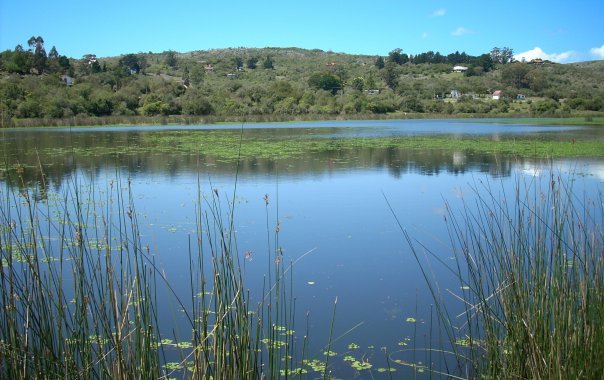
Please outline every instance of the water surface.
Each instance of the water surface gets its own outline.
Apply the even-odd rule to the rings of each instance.
[[[207,133],[222,130],[240,131],[241,125],[66,128],[1,131],[1,149],[7,163],[0,179],[9,187],[25,188],[43,201],[66,191],[76,181],[102,194],[116,183],[122,186],[130,182],[143,239],[175,289],[186,294],[190,289],[188,273],[188,241],[196,232],[195,208],[199,193],[208,198],[215,190],[226,203],[235,202],[235,226],[240,259],[245,266],[245,277],[254,300],[259,300],[275,245],[274,228],[279,223],[278,248],[283,251],[284,264],[295,262],[292,283],[300,329],[310,317],[310,356],[322,356],[336,297],[337,302],[335,335],[341,337],[332,348],[341,358],[333,361],[339,378],[368,377],[367,373],[358,373],[342,361],[352,342],[361,346],[355,355],[361,355],[378,368],[387,365],[383,347],[395,358],[411,362],[428,361],[426,352],[413,356],[406,348],[436,347],[439,338],[435,332],[433,303],[423,277],[388,204],[405,229],[445,263],[451,262],[451,251],[445,221],[445,202],[458,209],[482,195],[489,187],[494,197],[509,198],[519,184],[533,189],[547,183],[551,175],[573,178],[573,192],[596,199],[604,182],[604,161],[600,159],[560,160],[525,159],[452,150],[355,149],[344,152],[335,149],[279,159],[247,158],[240,161],[201,154],[131,150],[153,133]],[[542,139],[603,138],[598,129],[576,126],[537,126],[456,120],[414,121],[372,121],[253,124],[243,126],[244,134],[269,139],[321,138],[338,139],[425,135],[486,136],[493,138],[537,138]],[[463,311],[463,305],[450,294],[462,291],[454,276],[432,259],[430,276],[436,279],[452,310]],[[176,305],[168,301],[159,318],[168,333],[183,318]],[[17,164],[24,180],[21,184],[12,178]],[[410,373],[408,367],[397,367],[396,378]],[[125,148],[119,153],[104,153],[116,147]],[[389,377],[374,371],[374,378]]]

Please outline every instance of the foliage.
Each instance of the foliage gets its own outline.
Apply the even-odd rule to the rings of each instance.
[[[314,73],[308,80],[308,85],[314,88],[329,91],[334,95],[342,88],[342,82],[339,78],[335,76],[330,73]]]
[[[470,378],[602,378],[604,369],[599,359],[604,353],[604,328],[600,322],[604,316],[604,262],[601,254],[604,244],[602,229],[603,199],[586,199],[573,193],[572,184],[574,179],[552,173],[543,181],[518,182],[513,195],[502,194],[489,184],[481,183],[475,191],[476,199],[457,212],[448,205],[446,219],[455,256],[451,270],[459,280],[464,310],[460,327],[447,310],[434,280],[428,277],[428,268],[414,248],[414,252],[434,297],[445,334],[449,338],[454,348],[460,367],[467,368]],[[405,232],[409,245],[416,245]]]
[[[278,233],[268,229],[268,221],[276,223],[269,214],[268,196],[265,197],[269,263],[267,289],[263,290],[256,305],[252,303],[250,292],[245,284],[233,227],[233,205],[221,200],[222,196],[217,190],[209,191],[210,196],[202,196],[199,188],[195,205],[196,235],[189,247],[189,291],[178,293],[157,263],[152,246],[143,243],[131,187],[115,179],[99,197],[98,184],[73,177],[73,187],[58,195],[44,185],[34,189],[28,188],[20,170],[14,179],[6,175],[6,186],[0,190],[0,337],[0,377],[4,379],[48,378],[155,378],[238,379],[278,378],[281,373],[300,374],[307,370],[293,366],[305,362],[306,335],[299,343],[293,330],[293,302],[287,279],[292,268],[285,263],[278,249]],[[159,316],[166,305],[175,305],[182,313],[175,327],[159,323]],[[41,163],[37,178],[47,178]],[[12,181],[24,186],[11,187]]]
[[[226,49],[185,53],[167,51],[157,54],[146,53],[128,54],[118,57],[97,58],[95,54],[87,54],[81,59],[70,59],[60,54],[54,46],[46,57],[43,37],[33,37],[28,41],[29,51],[20,46],[0,53],[0,93],[8,95],[0,98],[2,127],[27,118],[33,126],[53,119],[59,125],[72,116],[121,116],[140,117],[156,115],[213,115],[220,119],[242,116],[286,115],[309,118],[340,114],[353,115],[388,114],[399,116],[405,113],[423,114],[501,116],[506,115],[549,115],[564,116],[604,111],[604,88],[593,84],[604,81],[603,62],[562,65],[549,63],[541,65],[518,62],[504,64],[511,51],[506,48],[475,56],[456,51],[446,55],[431,51],[413,55],[404,54],[402,49],[393,49],[386,57],[357,56],[312,50],[267,48],[261,49]],[[487,95],[498,89],[504,90],[505,101],[494,101]],[[451,73],[453,64],[469,67],[465,74]],[[456,99],[450,97],[453,88],[470,97]],[[518,93],[524,94],[528,101],[510,103]],[[235,78],[226,76],[239,68]],[[559,103],[544,102],[547,98]]]

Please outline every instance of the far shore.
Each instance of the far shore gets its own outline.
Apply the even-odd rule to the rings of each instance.
[[[442,114],[420,113],[405,113],[400,112],[387,114],[315,114],[293,115],[274,114],[268,115],[218,116],[214,115],[200,116],[171,115],[167,116],[115,116],[99,117],[81,116],[53,119],[49,118],[31,119],[13,119],[2,124],[4,128],[70,127],[117,126],[183,125],[233,124],[248,123],[281,123],[306,121],[353,120],[389,120],[412,119],[491,119],[497,122],[514,123],[546,124],[551,125],[604,125],[604,113],[589,113],[570,116],[566,115],[555,115],[547,117],[537,117],[527,114]]]

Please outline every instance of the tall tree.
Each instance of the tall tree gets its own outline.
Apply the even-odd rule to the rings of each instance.
[[[272,58],[269,56],[267,56],[263,63],[263,67],[266,69],[274,69],[274,64]]]
[[[388,61],[391,62],[396,63],[394,64],[401,65],[402,63],[402,59],[401,52],[402,54],[402,49],[398,48],[395,49],[389,52]]]
[[[490,54],[492,61],[496,63],[503,64],[510,63],[514,61],[513,56],[513,49],[508,47],[501,48],[495,47],[491,50]]]
[[[388,87],[392,89],[395,89],[398,85],[398,75],[396,69],[397,64],[391,61],[385,65],[384,71],[383,69],[382,74],[383,79]]]
[[[257,57],[249,57],[246,63],[248,69],[256,69],[257,65],[258,59]]]
[[[385,65],[384,57],[378,56],[375,62],[375,66],[379,69],[383,69]]]
[[[176,56],[176,52],[170,50],[164,52],[165,56],[165,61],[166,65],[173,68],[176,67],[178,62]]]
[[[242,58],[238,56],[233,59],[233,62],[236,70],[241,70],[239,69],[243,68],[243,58]]]
[[[47,55],[44,46],[44,39],[40,36],[36,37],[32,36],[28,41],[28,44],[33,54],[33,67],[37,70],[38,74],[42,74],[46,66]]]
[[[48,58],[51,59],[55,59],[59,58],[59,55],[57,50],[55,46],[53,46],[48,54]]]

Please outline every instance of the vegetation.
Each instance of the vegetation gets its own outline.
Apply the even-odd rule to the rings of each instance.
[[[491,52],[476,56],[456,52],[446,55],[432,51],[411,56],[396,48],[385,57],[351,55],[315,50],[267,48],[261,49],[241,48],[181,53],[174,52],[129,54],[119,57],[98,58],[93,53],[76,60],[60,55],[54,46],[47,55],[43,37],[32,37],[28,42],[29,50],[20,46],[0,53],[0,127],[22,125],[71,124],[75,118],[86,124],[105,124],[108,117],[130,124],[145,122],[146,117],[180,117],[201,121],[237,118],[270,117],[281,119],[304,119],[352,117],[432,115],[549,116],[592,115],[604,111],[603,62],[588,62],[572,64],[513,62],[511,48],[494,48]],[[503,100],[492,100],[490,94],[496,90],[503,90]],[[468,69],[462,73],[452,73],[453,65],[463,65]]]
[[[278,249],[278,231],[267,230],[269,272],[264,295],[256,306],[250,303],[250,295],[243,282],[244,257],[239,255],[233,230],[233,205],[224,210],[219,191],[210,191],[208,196],[199,195],[197,206],[197,235],[191,238],[189,257],[190,292],[176,293],[161,268],[157,268],[152,249],[141,240],[136,212],[129,187],[122,188],[121,181],[111,182],[105,191],[99,191],[94,183],[82,183],[75,179],[72,187],[53,199],[40,200],[34,191],[6,188],[1,191],[0,224],[0,377],[17,379],[34,378],[171,378],[175,376],[210,379],[242,379],[277,378],[282,373],[307,371],[294,366],[294,357],[302,361],[306,339],[294,345],[293,304],[284,276],[292,267],[284,262]],[[180,326],[161,326],[159,322],[165,304],[174,304],[183,312],[173,316]],[[269,214],[269,200],[266,196],[267,226],[272,219]]]
[[[604,377],[604,368],[599,359],[604,353],[604,327],[601,322],[604,317],[604,273],[602,216],[604,211],[602,199],[587,199],[573,192],[572,181],[553,175],[542,187],[532,182],[518,185],[515,193],[509,198],[487,184],[481,184],[488,193],[484,197],[478,190],[475,204],[468,204],[459,213],[449,208],[446,219],[455,255],[455,263],[450,269],[459,279],[461,294],[455,296],[462,302],[461,325],[444,304],[444,295],[438,291],[438,281],[429,277],[430,270],[415,248],[414,252],[435,299],[444,335],[448,337],[466,377],[479,378],[571,378],[594,379]],[[418,245],[405,233],[408,242],[414,248]]]

